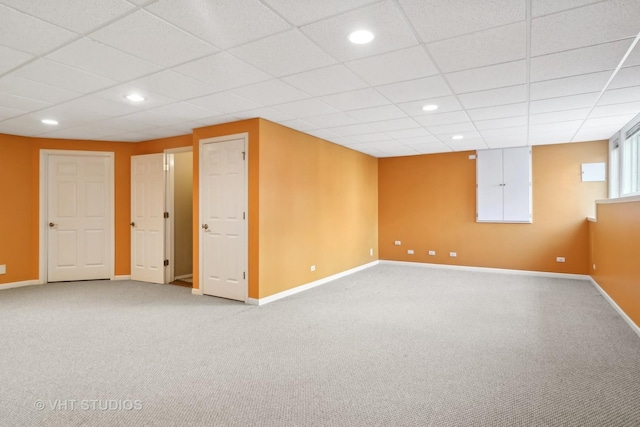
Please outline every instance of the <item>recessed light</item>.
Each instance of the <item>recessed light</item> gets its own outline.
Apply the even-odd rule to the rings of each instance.
[[[422,110],[427,111],[434,111],[438,109],[439,107],[438,105],[432,104],[427,104],[422,107]]]
[[[369,31],[365,30],[359,30],[353,32],[349,35],[349,39],[352,43],[357,44],[366,44],[370,42],[374,39],[374,34]]]
[[[126,100],[127,99],[132,102],[141,102],[145,100],[146,99],[142,96],[138,94],[130,94],[126,96]]]
[[[450,139],[455,140],[460,140],[464,138],[464,136],[462,135],[455,135]]]
[[[56,120],[52,119],[44,119],[40,121],[44,124],[51,125],[57,125],[60,123]]]

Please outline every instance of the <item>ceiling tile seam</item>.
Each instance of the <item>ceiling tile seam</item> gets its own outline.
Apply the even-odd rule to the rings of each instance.
[[[530,108],[531,88],[531,59],[532,23],[532,0],[526,0],[525,20],[526,32],[526,51],[525,55],[526,67],[525,87],[526,117],[526,127],[525,146],[531,146],[529,139],[530,122],[531,106]]]
[[[531,15],[533,20],[546,17],[559,14],[562,13],[572,11],[583,8],[592,6],[596,4],[605,3],[609,1],[610,0],[599,0],[601,1],[596,1],[592,3],[584,4],[557,11],[540,15],[538,15],[534,17]]]
[[[492,63],[490,64],[461,69],[444,73],[443,74],[449,75],[458,73],[462,73],[464,72],[482,70],[482,69],[497,66],[516,63],[526,60],[526,55],[525,57],[518,59],[506,61]]]
[[[575,132],[570,139],[570,141],[573,141],[584,125],[597,105],[604,93],[607,89],[617,74],[640,40],[640,32],[639,32],[623,56],[600,92],[598,96],[592,105],[586,117],[582,121]]]
[[[286,22],[296,28],[300,28],[335,18],[342,15],[350,13],[357,10],[367,8],[380,3],[383,3],[388,0],[380,0],[360,6],[358,6],[345,10],[341,12],[326,16],[322,18],[313,21],[307,22],[301,25],[296,25],[284,16],[276,9],[267,4],[262,0],[257,1],[262,4],[267,8],[277,15]]]
[[[418,38],[422,44],[433,44],[452,40],[463,37],[471,36],[488,31],[502,28],[510,26],[516,24],[521,23],[526,21],[524,20],[517,20],[514,21],[486,28],[465,33],[457,34],[450,37],[443,38],[441,39],[431,40],[427,42],[422,40]],[[398,0],[394,0],[401,9],[402,7],[398,2]]]
[[[636,36],[628,36],[612,40],[581,46],[553,51],[538,55],[532,55],[532,58],[536,59],[554,55],[566,53],[579,50],[600,46],[606,45],[627,40],[632,40]]]
[[[422,43],[420,46],[433,64],[436,69],[454,98],[462,107],[462,111],[470,122],[484,144],[488,146],[483,136],[481,135],[474,122],[467,113],[466,109],[458,96],[453,89],[451,84],[431,53],[426,44]],[[397,7],[403,20],[405,21],[411,31],[418,40],[421,40],[417,31],[399,2],[399,0],[393,0]],[[442,143],[453,151],[456,151],[446,143]],[[430,131],[428,132],[435,137]],[[439,138],[438,138],[441,142],[443,141]]]

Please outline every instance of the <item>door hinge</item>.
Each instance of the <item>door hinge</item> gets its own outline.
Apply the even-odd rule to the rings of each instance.
[[[246,219],[246,212],[243,212],[243,220]]]
[[[246,154],[247,153],[243,151],[242,154],[243,160],[245,160]]]
[[[164,260],[164,266],[169,266],[169,260]]]
[[[243,272],[243,280],[246,279],[246,272]]]
[[[165,219],[169,218],[169,212],[164,212],[164,217]]]

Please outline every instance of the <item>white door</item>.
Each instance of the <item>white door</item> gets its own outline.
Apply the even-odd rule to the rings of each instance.
[[[132,280],[156,283],[165,283],[164,247],[165,239],[165,162],[164,153],[131,156],[131,276]]]
[[[497,150],[478,150],[476,159],[477,177],[477,221],[503,221],[503,163],[502,150]]]
[[[202,264],[201,286],[204,294],[243,301],[247,298],[246,260],[247,256],[246,217],[245,138],[203,144],[201,156],[201,214]]]
[[[504,220],[516,222],[531,222],[531,149],[527,147],[503,149],[504,199]]]
[[[57,155],[51,154],[47,156],[46,206],[47,212],[47,282],[101,279],[110,279],[112,272],[112,198],[113,172],[112,156]]]

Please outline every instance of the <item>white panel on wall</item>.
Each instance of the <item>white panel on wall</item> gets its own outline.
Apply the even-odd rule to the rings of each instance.
[[[582,182],[604,182],[606,174],[606,166],[604,162],[600,163],[583,163],[581,166]]]

